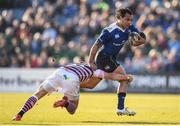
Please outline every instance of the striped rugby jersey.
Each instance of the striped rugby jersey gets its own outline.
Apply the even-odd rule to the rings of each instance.
[[[64,67],[64,68],[69,70],[70,71],[71,71],[76,74],[79,78],[80,82],[84,81],[90,78],[90,76],[91,78],[93,74],[93,70],[86,64],[73,64],[65,66]]]

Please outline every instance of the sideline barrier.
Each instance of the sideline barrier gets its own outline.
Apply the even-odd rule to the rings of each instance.
[[[15,68],[0,68],[0,92],[34,92],[42,81],[53,72],[54,72],[55,69],[42,69],[44,68],[33,69]]]
[[[52,68],[53,69],[46,68],[48,69],[40,68],[33,69],[17,68],[0,68],[0,92],[34,92],[42,81],[56,69]],[[159,74],[154,75],[150,75],[146,74],[147,75],[135,75],[135,79],[130,85],[129,91],[132,92],[157,92],[163,93],[161,92],[167,93],[165,92],[176,93],[180,93],[180,75],[157,75]],[[117,88],[119,82],[107,80],[103,80],[93,89],[82,89],[82,91],[90,91],[97,92],[95,91],[108,92],[115,92]]]

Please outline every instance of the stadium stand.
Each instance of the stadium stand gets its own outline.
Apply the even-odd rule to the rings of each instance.
[[[116,8],[123,7],[127,7],[134,11],[134,22],[136,26],[145,32],[147,36],[147,42],[145,45],[138,48],[134,48],[129,46],[125,47],[123,51],[119,55],[119,62],[124,65],[128,72],[139,73],[175,72],[180,71],[180,39],[178,34],[180,33],[180,15],[179,10],[180,6],[177,0],[165,0],[159,1],[151,0],[153,1],[145,0],[133,0],[129,1],[125,0],[120,1],[110,0],[69,0],[65,2],[64,0],[25,0],[29,2],[23,2],[23,0],[14,0],[13,5],[11,2],[1,3],[0,10],[0,67],[10,67],[37,68],[56,67],[59,65],[65,65],[71,62],[77,62],[81,60],[87,60],[90,48],[103,28],[114,21],[114,16],[113,14]],[[56,58],[58,62],[52,62],[52,57]],[[22,5],[15,4],[20,1]]]

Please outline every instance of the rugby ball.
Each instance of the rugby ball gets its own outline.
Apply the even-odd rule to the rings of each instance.
[[[136,32],[132,32],[130,33],[129,34],[128,39],[129,43],[133,45],[134,43],[135,45],[135,42],[139,40],[139,36],[138,38],[139,34]]]

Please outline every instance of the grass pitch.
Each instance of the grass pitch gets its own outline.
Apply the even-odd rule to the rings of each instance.
[[[174,125],[180,125],[180,95],[171,95],[149,94],[128,94],[126,98],[126,105],[131,109],[136,111],[138,115],[127,117],[129,116],[117,116],[116,113],[117,97],[115,93],[114,94],[92,93],[81,93],[79,107],[74,115],[69,115],[64,109],[58,108],[53,108],[52,106],[55,100],[59,99],[62,95],[53,94],[45,97],[40,100],[36,106],[27,113],[23,117],[22,121],[18,122],[11,121],[12,117],[17,113],[22,106],[26,100],[32,94],[18,93],[19,94],[13,93],[0,93],[0,125],[105,125],[115,125],[132,126],[136,125],[140,126],[145,125],[156,125],[161,126],[169,125],[167,126]]]

